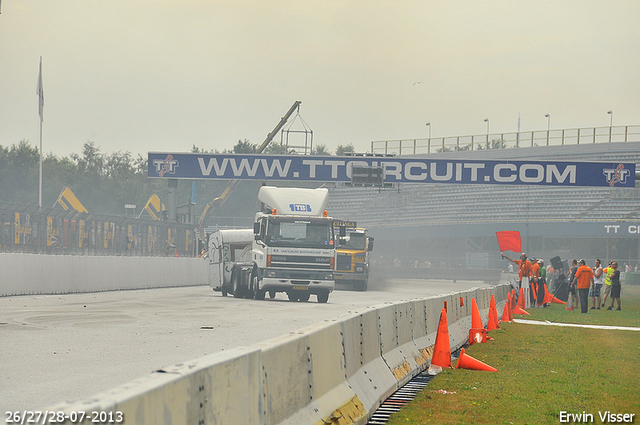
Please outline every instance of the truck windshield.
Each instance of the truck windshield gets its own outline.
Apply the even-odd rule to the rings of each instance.
[[[365,250],[365,235],[362,233],[347,233],[346,244],[341,247],[342,249],[361,250]]]
[[[328,249],[333,248],[334,244],[333,233],[333,228],[329,220],[281,219],[268,219],[267,226],[264,242],[269,246],[276,247],[298,247]]]

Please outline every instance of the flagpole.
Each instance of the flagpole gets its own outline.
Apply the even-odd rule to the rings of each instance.
[[[43,116],[44,96],[43,92],[42,75],[42,55],[40,59],[38,82],[36,93],[39,99],[39,104],[40,128],[40,141],[39,152],[40,156],[39,161],[39,207],[42,208],[42,198],[43,176],[43,163],[42,138]]]
[[[43,177],[43,167],[42,146],[42,120],[40,120],[40,146],[39,151],[40,149],[39,171],[39,207],[42,208],[42,199]]]

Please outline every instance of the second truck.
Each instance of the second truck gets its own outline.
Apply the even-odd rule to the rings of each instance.
[[[366,291],[368,287],[370,257],[370,253],[373,249],[374,243],[374,238],[369,236],[366,229],[362,228],[358,228],[356,222],[352,221],[343,221],[335,220],[334,225],[335,231],[340,233],[340,243],[337,248],[336,265],[336,269],[334,276],[336,283],[341,284],[351,285],[354,291]]]

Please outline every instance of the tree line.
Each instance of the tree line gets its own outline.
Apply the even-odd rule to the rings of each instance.
[[[84,143],[82,153],[61,157],[49,152],[43,158],[43,207],[53,207],[63,189],[68,186],[90,213],[125,215],[124,204],[136,204],[138,214],[151,195],[156,193],[166,204],[167,184],[164,180],[147,178],[147,157],[140,155],[134,156],[129,152],[104,153],[91,141]],[[39,153],[37,147],[31,146],[28,141],[24,140],[7,147],[0,145],[0,201],[38,205],[39,187]],[[201,212],[207,202],[219,195],[226,185],[226,181],[197,181],[195,190],[197,215]],[[218,214],[238,215],[238,208],[246,204],[244,195],[255,197],[258,182],[243,182]],[[245,139],[238,141],[230,151],[206,150],[193,145],[191,153],[256,153],[258,146]],[[191,198],[192,189],[191,182],[180,180],[178,188],[178,203],[187,204]],[[288,154],[285,146],[275,143],[268,146],[264,153],[271,154]],[[338,146],[335,153],[339,155],[354,151],[353,144]],[[316,155],[330,155],[325,145],[317,145],[311,152]],[[246,215],[252,216],[252,211]]]

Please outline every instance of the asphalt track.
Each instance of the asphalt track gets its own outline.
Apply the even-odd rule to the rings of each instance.
[[[256,301],[223,297],[206,286],[92,293],[83,294],[22,296],[0,298],[0,411],[6,419],[6,411],[42,410],[56,403],[86,398],[152,372],[181,362],[239,346],[248,346],[365,307],[396,301],[433,296],[487,285],[477,281],[389,280],[384,283],[372,284],[368,292],[333,291],[327,304],[318,304],[313,295],[308,303],[288,302],[285,294],[278,294],[274,300]]]

